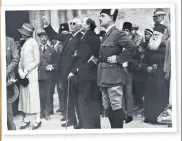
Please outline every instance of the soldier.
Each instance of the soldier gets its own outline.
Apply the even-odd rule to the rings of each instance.
[[[124,67],[122,65],[123,63],[128,61],[132,58],[136,51],[136,46],[131,39],[128,38],[125,33],[121,31],[121,32],[117,29],[116,28],[114,23],[115,23],[118,13],[118,9],[103,9],[100,13],[100,25],[106,28],[106,33],[104,38],[103,38],[101,46],[99,52],[98,77],[98,86],[99,86],[102,93],[103,107],[108,111],[108,115],[111,126],[111,128],[123,128],[123,122],[125,118],[125,116],[122,102],[123,100],[123,87],[125,83],[124,76],[123,72],[128,70]]]

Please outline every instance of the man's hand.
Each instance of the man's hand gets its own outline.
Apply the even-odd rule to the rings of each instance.
[[[69,79],[75,75],[73,73],[69,73],[68,78]]]
[[[46,70],[51,71],[54,69],[52,65],[48,65],[46,68]]]
[[[25,69],[24,72],[25,77],[28,73],[28,69]]]
[[[155,65],[154,63],[153,68],[156,70],[158,68],[156,63]]]
[[[150,65],[148,68],[147,66],[147,72],[150,73],[154,70],[153,69]]]
[[[44,28],[48,26],[49,24],[48,19],[44,16],[43,15],[41,21],[42,19],[42,25]]]
[[[107,62],[110,63],[117,63],[116,55],[114,55],[112,56],[107,58]]]

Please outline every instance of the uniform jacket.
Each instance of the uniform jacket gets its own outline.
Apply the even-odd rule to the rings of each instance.
[[[123,31],[119,31],[115,26],[108,31],[102,41],[102,43],[99,52],[99,56],[106,58],[112,56],[112,55],[116,55],[117,57],[117,63],[113,64],[105,62],[107,61],[99,63],[98,68],[98,85],[102,87],[110,87],[114,86],[119,85],[122,83],[125,83],[124,76],[122,64],[131,60],[135,53],[137,48],[135,43],[130,39],[129,39]]]
[[[138,46],[143,40],[142,36],[140,36],[137,32],[133,37],[132,39],[134,43]]]
[[[78,56],[74,62],[73,66],[72,67],[71,72],[75,73],[78,67],[79,69],[78,73],[79,82],[82,82],[88,80],[96,80],[97,76],[97,65],[92,61],[87,62],[91,57],[92,55],[96,57],[98,54],[100,45],[100,41],[98,37],[95,33],[94,31],[88,30],[83,36],[80,42],[80,47],[78,51]]]
[[[47,48],[44,54],[40,45],[39,51],[40,49],[40,62],[38,71],[39,73],[39,80],[47,80],[52,78],[53,77],[57,77],[55,76],[54,75],[54,74],[57,69],[57,63],[58,61],[57,54],[54,48],[52,48],[48,45],[47,44]],[[49,71],[47,71],[46,68],[48,65],[52,65],[54,69],[55,70]]]

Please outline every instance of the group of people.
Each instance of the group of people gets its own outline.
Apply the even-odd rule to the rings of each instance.
[[[140,27],[129,22],[125,22],[122,27],[122,31],[116,28],[115,23],[118,13],[118,9],[102,9],[100,13],[100,25],[105,30],[98,32],[94,20],[89,17],[85,17],[82,22],[79,18],[73,18],[69,23],[64,23],[60,25],[59,33],[55,32],[46,18],[42,17],[42,27],[45,32],[38,33],[40,40],[40,46],[33,36],[34,28],[31,24],[26,23],[22,25],[22,28],[17,30],[23,35],[20,41],[20,47],[18,50],[12,38],[6,37],[6,57],[7,69],[6,73],[7,79],[7,119],[8,130],[15,130],[17,126],[13,123],[12,104],[19,95],[18,110],[22,112],[23,119],[20,129],[24,129],[30,126],[30,114],[35,115],[35,119],[32,130],[38,129],[42,124],[41,119],[51,120],[50,115],[54,114],[53,95],[56,87],[59,97],[60,108],[55,112],[60,112],[63,116],[62,120],[67,122],[61,125],[65,127],[73,125],[75,129],[101,129],[101,115],[108,117],[110,122],[111,128],[123,128],[123,124],[130,123],[133,119],[134,110],[141,111],[143,110],[146,123],[159,124],[159,114],[160,119],[168,115],[164,112],[166,108],[171,109],[171,105],[169,92],[170,84],[170,29],[163,24],[165,14],[162,8],[157,8],[153,17],[155,24],[153,29],[147,28],[144,32],[144,37],[140,36],[137,31]]]

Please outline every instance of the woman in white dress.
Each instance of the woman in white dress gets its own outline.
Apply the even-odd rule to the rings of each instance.
[[[26,23],[24,24],[23,24],[22,28],[17,30],[22,34],[22,37],[26,40],[22,48],[21,53],[18,71],[19,75],[21,79],[28,78],[29,82],[30,83],[26,86],[20,85],[20,92],[19,101],[18,110],[23,112],[24,114],[22,124],[20,128],[20,129],[24,129],[30,126],[30,119],[28,119],[28,114],[34,114],[35,116],[35,121],[32,130],[39,128],[41,126],[40,115],[40,98],[39,94],[38,75],[38,67],[40,60],[40,56],[38,43],[37,42],[32,36],[34,29],[35,28],[31,25],[27,23]]]

